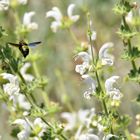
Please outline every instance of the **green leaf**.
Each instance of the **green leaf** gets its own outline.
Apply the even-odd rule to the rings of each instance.
[[[3,36],[7,36],[7,33],[6,35],[4,28],[3,30],[2,26],[0,26],[0,38]]]

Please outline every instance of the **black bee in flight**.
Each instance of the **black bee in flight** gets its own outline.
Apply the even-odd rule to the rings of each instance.
[[[29,53],[29,47],[34,47],[39,44],[41,43],[41,41],[29,43],[24,42],[26,41],[21,40],[18,44],[9,42],[8,44],[12,45],[13,46],[18,47],[23,56],[26,57]]]

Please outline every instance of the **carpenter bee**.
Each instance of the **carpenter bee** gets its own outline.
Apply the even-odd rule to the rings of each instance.
[[[29,53],[29,47],[34,47],[42,42],[40,41],[29,43],[24,42],[26,41],[21,40],[18,44],[9,42],[8,44],[12,45],[13,46],[18,47],[23,56],[26,57]]]

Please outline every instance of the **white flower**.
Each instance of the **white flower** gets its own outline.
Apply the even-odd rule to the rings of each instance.
[[[75,127],[78,122],[82,123],[82,124],[87,126],[88,127],[91,122],[92,119],[95,114],[95,109],[93,108],[89,110],[85,110],[81,109],[77,112],[69,113],[71,112],[63,112],[61,115],[61,117],[67,121],[67,123],[64,130],[67,131],[67,130],[71,130]]]
[[[95,116],[95,109],[93,108],[90,109],[86,109],[86,110],[81,109],[79,110],[77,116],[78,114],[78,119],[80,120],[81,124],[87,127],[88,129],[90,125],[92,120],[93,116]]]
[[[46,131],[47,125],[43,122],[41,118],[36,118],[34,121],[33,126],[34,130],[37,129],[35,130],[40,130],[37,135],[38,137],[42,137],[43,136],[45,131]]]
[[[9,83],[4,84],[3,87],[4,92],[8,94],[10,97],[10,99],[12,99],[13,95],[17,94],[16,95],[18,94],[20,90],[19,86],[19,82],[17,76],[12,75],[12,74],[7,73],[3,73],[1,74],[0,74],[3,78],[9,80]]]
[[[30,103],[26,101],[26,96],[22,94],[19,94],[14,96],[13,101],[14,107],[17,107],[18,106],[22,109],[26,110],[30,110],[31,108],[31,104]]]
[[[9,96],[9,100],[12,100],[13,102],[13,108],[15,111],[17,106],[18,106],[23,109],[28,110],[30,110],[31,106],[29,102],[26,101],[26,98],[24,94],[18,93],[20,92],[19,83],[17,76],[12,75],[12,74],[7,73],[3,73],[1,74],[0,74],[3,78],[9,80],[10,83],[7,83],[3,85],[3,88],[4,92],[8,94]]]
[[[68,7],[67,12],[68,16],[70,19],[71,20],[74,22],[76,22],[79,18],[81,16],[77,15],[73,15],[73,11],[75,6],[75,4],[70,4]]]
[[[47,12],[46,15],[47,19],[48,17],[52,17],[56,20],[52,22],[51,27],[52,31],[55,32],[56,32],[59,27],[61,27],[62,24],[61,21],[63,17],[60,11],[57,7],[53,7],[52,10]]]
[[[35,12],[31,11],[32,12],[26,12],[24,15],[23,20],[23,24],[26,28],[30,30],[34,30],[38,29],[38,24],[35,22],[31,22],[31,19],[34,14],[35,16]]]
[[[100,140],[98,136],[94,134],[91,134],[87,133],[85,134],[81,134],[77,140]]]
[[[90,42],[90,36],[92,41],[96,40],[96,37],[97,33],[94,31],[92,31],[91,34],[87,34],[87,37]],[[91,21],[90,24],[92,23]]]
[[[31,122],[26,118],[26,120],[20,119],[15,120],[13,123],[13,124],[17,124],[21,126],[21,132],[19,132],[17,136],[18,136],[19,140],[27,140],[30,136],[30,134],[35,132],[36,135],[34,136],[34,140],[39,140],[39,138],[43,136],[45,131],[46,131],[47,125],[43,122],[41,118],[36,118],[33,123]],[[32,127],[33,129],[33,130],[31,129]]]
[[[84,109],[80,109],[78,112],[78,116],[81,123],[82,122],[84,125],[86,123],[88,115],[90,114],[91,110],[87,109],[83,110]]]
[[[75,113],[63,112],[61,115],[61,117],[67,121],[67,123],[64,129],[66,131],[71,130],[75,127],[76,123],[76,114]]]
[[[99,123],[98,122],[97,127],[99,132],[102,133],[106,127],[102,125]]]
[[[109,135],[103,137],[103,140],[110,140],[111,138],[115,138],[116,139],[117,138],[118,140],[119,137],[115,135],[111,134],[107,134]]]
[[[96,40],[96,35],[97,35],[95,31],[92,31],[91,38],[92,41]]]
[[[19,3],[24,5],[27,4],[27,0],[18,0]]]
[[[92,119],[95,115],[95,108],[91,108],[83,120],[85,121],[85,124],[87,128],[90,128],[90,125],[92,121]]]
[[[105,43],[101,48],[99,51],[99,58],[101,61],[102,65],[111,65],[109,66],[113,65],[114,57],[110,54],[108,52],[109,49],[113,47],[113,43],[109,42],[107,43]]]
[[[116,80],[119,79],[119,76],[113,76],[111,77],[105,81],[105,83],[106,93],[114,100],[120,100],[120,99],[122,96],[120,90],[115,88],[114,85],[115,82],[116,84]]]
[[[62,26],[63,22],[62,24],[64,18],[60,10],[58,9],[60,8],[54,7],[53,6],[52,10],[51,10],[47,12],[46,11],[46,16],[47,18],[51,17],[55,19],[56,20],[51,23],[51,28],[53,32],[57,32],[58,28]],[[67,10],[68,17],[72,22],[76,22],[79,18],[79,15],[73,15],[73,11],[75,6],[74,4],[70,4]]]
[[[90,65],[89,66],[90,60],[91,59],[89,54],[86,52],[80,52],[80,54],[79,52],[75,58],[76,61],[77,59],[81,58],[83,62],[81,63],[83,64],[77,65],[76,64],[75,70],[76,72],[81,74],[82,76],[84,74],[89,67]]]
[[[82,75],[86,72],[87,68],[87,65],[83,65],[86,63],[84,63],[80,65],[76,65],[75,70],[75,71],[81,75]]]
[[[9,0],[0,0],[0,11],[7,10],[8,10],[9,6]]]
[[[25,121],[27,120],[20,119],[18,119],[14,121],[13,124],[17,124],[21,126],[22,128],[22,129],[17,135],[18,139],[21,140],[27,140],[29,137],[31,132],[31,128],[29,122]]]
[[[131,25],[133,18],[133,12],[131,10],[125,17],[126,22],[129,24],[130,23]]]
[[[93,79],[92,77],[87,74],[83,74],[85,75],[82,75],[82,77],[84,80],[84,81],[87,85],[87,89],[84,93],[84,97],[87,99],[91,99],[91,96],[96,93],[96,83]]]
[[[31,81],[35,78],[30,74],[28,74],[26,73],[27,69],[32,65],[29,63],[25,63],[21,69],[20,68],[20,72],[25,80],[30,82]]]
[[[82,128],[82,127],[81,125],[76,133],[75,138],[75,140],[100,140],[98,136],[94,134],[87,133],[83,134],[81,134]]]
[[[90,59],[90,58],[89,54],[86,52],[79,52],[75,58],[76,61],[79,57],[80,58],[83,60],[83,63],[87,63],[88,66]]]

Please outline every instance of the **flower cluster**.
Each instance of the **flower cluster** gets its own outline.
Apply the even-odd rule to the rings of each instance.
[[[74,4],[70,4],[68,7],[67,11],[68,17],[63,17],[63,16],[60,10],[58,9],[60,8],[55,7],[51,8],[53,9],[51,10],[46,13],[46,17],[49,18],[47,17],[51,17],[55,19],[56,20],[51,23],[51,28],[53,32],[57,32],[58,28],[69,28],[72,24],[78,20],[80,16],[78,15],[73,15],[73,11],[75,6]]]
[[[13,111],[16,111],[20,109],[23,110],[23,115],[29,114],[27,113],[29,112],[31,108],[31,104],[27,101],[26,96],[24,94],[20,93],[20,89],[19,82],[17,76],[12,75],[12,74],[7,73],[4,73],[0,74],[0,76],[4,77],[2,78],[8,80],[9,82],[10,83],[3,84],[3,89],[4,93],[8,95],[9,101],[11,101],[13,105],[12,108]]]
[[[30,122],[28,118],[24,118],[26,119],[17,119],[12,123],[18,125],[21,127],[21,131],[17,134],[18,139],[21,140],[25,139],[29,139],[29,138],[32,133],[34,140],[39,140],[44,134],[45,131],[46,133],[47,126],[42,120],[41,118],[36,118],[32,124],[31,120]]]
[[[15,1],[5,0],[1,0],[0,3],[0,11],[7,10],[8,10],[10,3],[14,3],[15,6],[15,2],[20,3],[18,4],[23,4],[23,5],[27,4],[27,0],[19,0]]]
[[[68,112],[63,112],[61,115],[61,117],[67,121],[67,124],[65,125],[65,129],[63,130],[68,131],[72,130],[79,124],[81,125],[77,127],[79,128],[78,129],[75,135],[75,140],[91,140],[89,139],[98,140],[102,139],[105,140],[109,140],[111,138],[116,138],[116,140],[118,139],[118,136],[110,134],[106,135],[103,135],[103,131],[107,128],[101,124],[102,117],[98,117],[98,119],[94,120],[92,119],[97,118],[97,114],[96,116],[95,109],[93,108],[88,110],[80,110],[77,112],[70,113]],[[97,128],[98,133],[96,134],[95,135],[95,131]],[[93,126],[95,127],[90,127]]]
[[[5,95],[6,98],[7,96],[7,101],[6,103],[9,108],[10,112],[15,112],[15,113],[19,112],[20,116],[24,116],[26,118],[14,118],[13,124],[19,125],[21,127],[21,131],[17,134],[18,139],[20,140],[27,139],[33,134],[34,139],[38,140],[43,136],[47,126],[42,120],[42,119],[37,117],[34,121],[33,123],[29,121],[28,117],[31,112],[32,105],[27,97],[28,96],[26,93],[22,93],[21,91],[20,84],[18,77],[12,74],[8,73],[3,73],[1,74],[0,75],[3,80],[9,81],[3,84],[3,91]],[[35,78],[31,75],[26,73],[27,69],[29,68],[31,64],[30,63],[26,63],[22,66],[24,67],[21,67],[20,72],[22,76],[26,82],[30,82]]]
[[[32,15],[33,17],[35,14],[35,12],[33,11],[30,12],[26,12],[24,15],[23,20],[23,24],[26,29],[27,27],[27,30],[34,30],[38,29],[38,24],[35,22],[31,22]]]
[[[138,8],[138,4],[136,2],[133,2],[132,7],[133,9],[132,9],[126,14],[125,19],[128,25],[134,25],[137,26],[140,25],[140,8]],[[135,10],[136,9],[137,11],[136,10],[134,15],[133,9]],[[136,14],[137,13],[137,14]]]
[[[22,67],[20,70],[20,72],[24,78],[26,80],[24,81],[31,82],[34,78],[34,76],[30,74],[26,73],[28,68],[32,65],[28,62],[26,62]]]
[[[75,71],[80,74],[87,86],[87,90],[84,93],[84,97],[88,99],[91,99],[91,96],[96,94],[97,83],[91,75],[90,77],[90,73],[94,72],[99,69],[106,65],[111,66],[113,65],[114,61],[114,56],[109,53],[110,48],[113,48],[113,43],[112,42],[108,42],[104,44],[103,44],[99,51],[99,52],[97,55],[94,48],[91,49],[92,46],[88,45],[88,47],[87,51],[83,51],[78,53],[75,58],[75,61],[80,60],[83,62],[81,64],[77,64],[75,68]],[[114,88],[113,85],[119,77],[120,76],[112,76],[112,77],[106,80],[105,83],[106,94],[114,101],[114,100],[118,100],[119,101],[122,96],[119,89]],[[96,34],[94,30],[94,33],[91,34],[91,39],[93,38],[93,42],[96,38],[95,36]],[[94,59],[98,60],[96,61],[98,62],[94,62]],[[99,58],[95,58],[96,55]],[[94,37],[92,37],[93,35]]]

